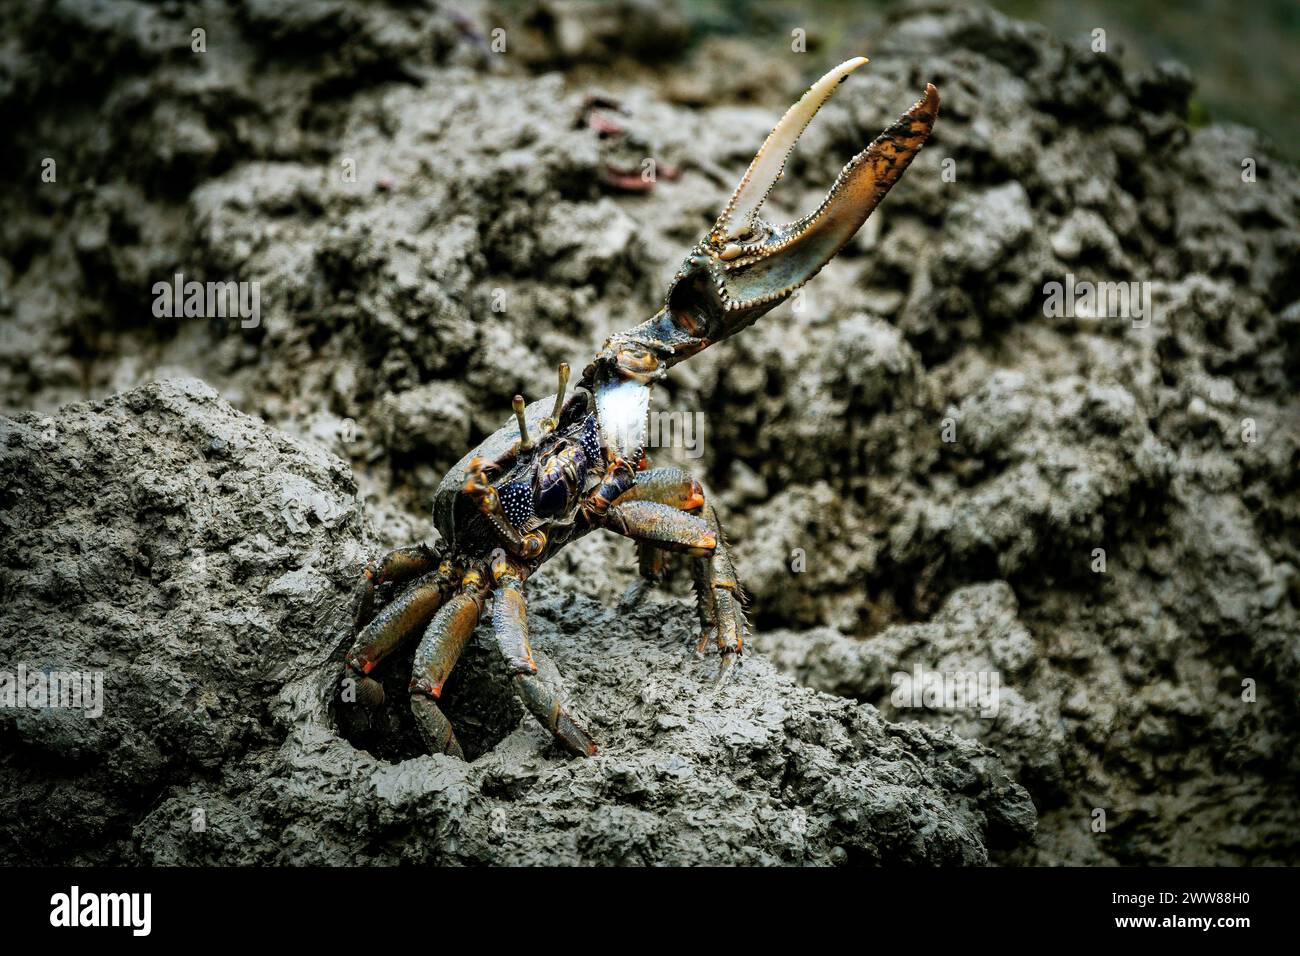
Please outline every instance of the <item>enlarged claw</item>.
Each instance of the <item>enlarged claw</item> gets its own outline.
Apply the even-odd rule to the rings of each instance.
[[[750,221],[739,226],[742,232],[719,235],[714,241],[724,244],[717,254],[723,265],[714,274],[720,281],[720,295],[724,310],[745,312],[768,303],[778,303],[817,274],[849,241],[908,166],[929,135],[938,112],[938,91],[932,84],[927,84],[925,95],[866,148],[845,165],[820,206],[808,216],[782,226],[769,226],[754,212]]]
[[[799,289],[842,249],[901,176],[928,137],[938,114],[938,90],[929,83],[922,98],[844,167],[822,203],[809,215],[785,225],[771,225],[758,215],[768,195],[780,177],[788,155],[811,118],[847,76],[867,61],[860,57],[845,62],[825,75],[784,115],[760,149],[714,227],[691,252],[673,281],[662,310],[642,325],[611,337],[587,375],[599,389],[611,396],[628,382],[647,383],[662,375],[667,368],[744,329]]]

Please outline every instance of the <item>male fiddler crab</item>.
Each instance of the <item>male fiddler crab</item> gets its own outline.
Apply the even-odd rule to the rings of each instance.
[[[524,582],[568,543],[600,527],[636,541],[642,581],[657,581],[670,551],[692,558],[704,651],[711,642],[720,654],[722,675],[742,655],[746,625],[739,585],[718,516],[697,480],[677,468],[649,468],[646,457],[650,390],[672,366],[747,327],[803,286],[845,246],[910,163],[931,132],[940,103],[935,87],[843,168],[823,202],[812,214],[784,225],[772,225],[758,215],[805,126],[843,80],[867,60],[859,56],[836,67],[811,86],[769,134],[715,224],[690,252],[671,284],[661,309],[645,323],[609,338],[566,399],[569,367],[561,364],[557,396],[528,404],[515,395],[513,419],[453,466],[434,494],[434,515],[442,543],[398,549],[365,568],[358,590],[354,642],[345,663],[346,698],[371,707],[383,701],[383,688],[370,673],[404,641],[422,633],[414,659],[409,698],[419,733],[428,751],[463,757],[463,752],[439,704],[442,690],[491,596],[494,635],[522,703],[570,753],[595,754],[597,744],[566,707],[557,671],[529,641]]]

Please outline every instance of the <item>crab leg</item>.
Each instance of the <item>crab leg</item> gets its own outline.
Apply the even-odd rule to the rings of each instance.
[[[493,627],[499,648],[511,671],[515,692],[528,710],[570,752],[579,756],[593,756],[597,748],[591,737],[566,709],[562,696],[556,689],[560,684],[558,671],[543,655],[532,649],[529,639],[522,574],[505,560],[493,564],[493,576],[497,586],[494,596]]]
[[[711,637],[723,657],[718,679],[723,679],[742,652],[746,622],[741,601],[741,589],[718,516],[711,503],[704,506],[704,518],[718,543],[712,555],[699,558],[693,562],[693,578],[697,595],[697,605],[703,629],[698,648],[702,653]]]
[[[684,471],[674,468],[660,468],[638,474],[636,485],[619,498],[615,505],[621,506],[631,501],[652,501],[687,512],[700,513],[716,544],[711,554],[698,557],[692,562],[692,574],[697,596],[697,607],[703,628],[698,650],[702,652],[712,638],[723,657],[722,677],[742,651],[745,626],[740,587],[719,518],[712,504],[705,501],[700,483]],[[666,554],[661,547],[642,541],[638,543],[638,560],[641,577],[624,596],[622,605],[633,606],[643,597],[646,583],[656,581],[662,576]]]
[[[536,674],[537,666],[529,639],[523,583],[519,574],[512,569],[498,575],[494,566],[494,577],[498,586],[494,592],[493,628],[498,647],[512,675]]]
[[[422,694],[412,693],[410,700],[411,708],[426,749],[431,754],[444,754],[465,760],[464,752],[456,738],[451,723],[433,699]]]
[[[517,674],[514,679],[516,691],[531,714],[550,731],[565,748],[577,756],[593,756],[597,751],[597,745],[585,729],[576,722],[565,706],[562,694],[556,689],[562,682],[557,667],[539,650],[533,651],[539,670],[537,675]]]
[[[640,540],[637,544],[638,577],[627,587],[619,602],[619,611],[625,612],[638,606],[652,587],[662,581],[667,571],[668,552],[661,548]]]
[[[651,583],[658,583],[666,573],[668,553],[663,549],[645,542],[638,542],[638,569],[641,580]]]
[[[425,544],[419,544],[391,551],[378,562],[372,562],[365,567],[354,594],[354,630],[358,632],[373,620],[378,589],[386,583],[401,584],[434,569],[437,562],[437,554]]]
[[[376,706],[383,701],[382,685],[368,676],[375,667],[406,640],[426,625],[441,605],[455,575],[454,568],[445,563],[436,570],[422,575],[379,612],[360,632],[346,658],[344,678],[356,681],[357,700],[369,706]]]
[[[438,612],[430,623],[416,651],[410,688],[412,711],[430,752],[451,754],[463,758],[464,754],[454,736],[451,725],[437,705],[446,680],[464,648],[478,621],[481,612],[484,593],[480,572],[470,571],[464,576],[461,592],[450,599]]]
[[[686,512],[697,512],[704,504],[703,488],[697,480],[681,469],[669,467],[644,470],[636,475],[635,484],[617,499],[616,504],[623,504],[632,501],[652,501]],[[620,607],[626,610],[639,604],[651,586],[661,581],[666,570],[667,553],[662,547],[640,540],[637,544],[639,578],[631,584],[620,601]]]

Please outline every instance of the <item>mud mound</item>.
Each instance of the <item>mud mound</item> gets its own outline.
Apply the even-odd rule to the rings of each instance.
[[[625,616],[566,590],[563,571],[543,574],[529,589],[534,638],[567,675],[572,698],[603,746],[596,758],[577,761],[557,752],[549,736],[508,702],[508,677],[497,656],[476,645],[458,670],[451,718],[477,720],[466,739],[482,755],[471,763],[440,756],[388,762],[343,739],[329,710],[346,629],[348,587],[371,541],[358,515],[354,486],[344,462],[234,411],[201,382],[179,381],[147,386],[102,403],[74,405],[44,425],[34,415],[0,421],[3,647],[33,671],[103,672],[103,716],[93,720],[59,708],[0,710],[3,827],[0,855],[6,862],[319,863],[983,863],[990,845],[1020,844],[1033,836],[1034,807],[987,749],[948,732],[884,723],[874,708],[798,687],[760,658],[748,659],[735,679],[713,690],[713,661],[696,660],[694,612],[683,599]],[[490,740],[481,725],[494,707],[506,711]]]

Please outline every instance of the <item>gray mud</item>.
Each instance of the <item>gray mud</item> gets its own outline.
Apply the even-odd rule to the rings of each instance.
[[[860,235],[809,287],[807,298],[676,370],[657,407],[705,415],[705,457],[691,462],[724,511],[761,652],[715,697],[689,647],[692,616],[680,582],[626,619],[613,610],[632,573],[628,546],[594,538],[565,553],[529,586],[538,643],[552,651],[605,749],[590,763],[563,760],[504,694],[486,647],[470,648],[454,713],[481,757],[468,765],[406,754],[397,717],[377,728],[344,728],[327,707],[346,590],[364,557],[432,534],[427,500],[444,469],[503,421],[512,394],[544,395],[561,359],[580,367],[608,333],[649,316],[683,253],[709,225],[764,133],[806,82],[857,47],[768,60],[737,39],[682,45],[691,25],[674,11],[650,24],[636,3],[518,21],[485,7],[259,3],[70,5],[21,15],[3,53],[0,117],[15,138],[5,175],[33,177],[44,155],[58,158],[58,181],[0,194],[0,409],[4,409],[0,661],[105,668],[111,706],[99,723],[0,713],[3,855],[8,859],[156,862],[238,861],[1300,863],[1300,408],[1300,185],[1257,131],[1187,124],[1191,72],[1173,63],[1133,74],[1119,60],[985,11],[923,6],[880,23],[862,69],[810,127],[773,200],[775,219],[803,214],[848,159],[934,81],[944,101],[933,139]],[[260,323],[155,318],[151,287],[174,275],[262,283]],[[895,708],[892,675],[917,667],[998,674],[1004,694],[998,715]],[[1042,288],[1065,278],[1150,282],[1154,314],[1143,320],[1045,317]],[[661,174],[648,192],[617,185],[649,156]],[[586,121],[592,96],[617,123],[626,133],[604,137]],[[491,54],[489,29],[505,23],[515,52]],[[208,52],[189,52],[191,23],[208,23]]]
[[[92,721],[66,710],[0,712],[4,861],[99,861],[184,864],[279,863],[839,863],[982,864],[991,846],[1023,844],[1035,829],[1034,805],[989,750],[948,731],[884,722],[875,708],[797,686],[758,656],[715,690],[715,662],[694,655],[695,618],[689,606],[644,607],[627,618],[564,587],[564,574],[541,577],[529,594],[533,639],[566,675],[570,699],[603,746],[591,760],[571,760],[516,704],[496,653],[472,647],[447,690],[448,710],[474,762],[429,755],[389,762],[348,743],[330,709],[341,661],[330,651],[348,638],[348,595],[360,560],[377,547],[357,509],[351,472],[341,460],[235,411],[199,381],[175,380],[134,389],[105,402],[67,406],[49,434],[31,414],[6,423],[1,435],[5,533],[3,552],[8,610],[7,651],[46,670],[97,669],[105,673],[104,717]]]

